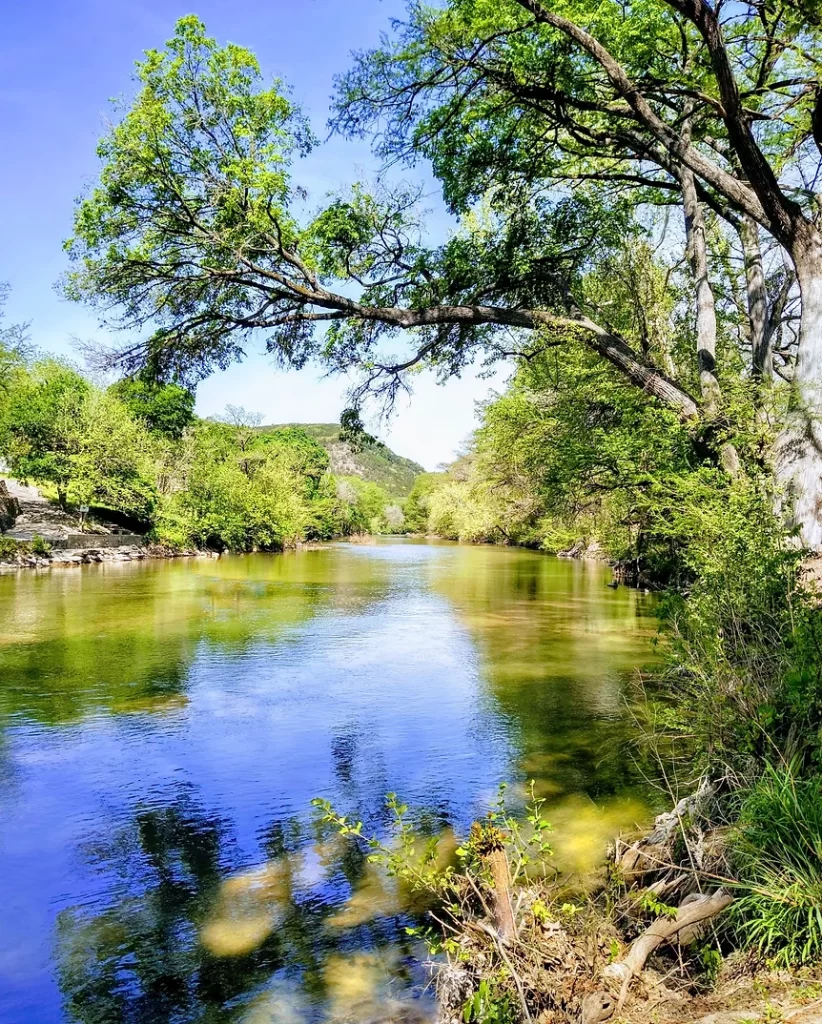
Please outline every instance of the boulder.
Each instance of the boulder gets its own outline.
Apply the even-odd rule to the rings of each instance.
[[[0,479],[0,531],[5,531],[11,528],[20,514],[21,510],[19,502],[16,498],[10,494],[5,480]]]

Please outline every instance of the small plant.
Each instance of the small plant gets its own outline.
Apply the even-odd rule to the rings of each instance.
[[[506,1024],[519,1019],[518,1007],[524,998],[511,978],[499,928],[499,911],[510,899],[510,887],[536,870],[544,875],[552,851],[546,837],[552,828],[541,816],[543,801],[535,799],[532,784],[530,801],[521,820],[513,816],[505,806],[505,785],[500,788],[499,797],[489,813],[480,821],[475,822],[463,843],[455,848],[443,844],[438,836],[421,835],[409,816],[408,807],[393,793],[387,795],[386,804],[392,818],[387,837],[365,836],[363,823],[338,813],[327,799],[316,799],[311,802],[321,812],[321,821],[352,841],[366,847],[368,862],[382,867],[388,876],[396,880],[399,891],[422,897],[409,902],[417,911],[427,909],[432,925],[406,927],[406,933],[423,939],[432,957],[443,953],[449,962],[465,964],[473,959],[469,951],[482,947],[483,976],[475,979],[476,991],[465,1004],[463,1014],[466,1024]],[[536,898],[529,904],[535,924],[546,924],[551,916],[547,902]],[[500,889],[500,857],[504,880]]]
[[[635,899],[636,905],[643,912],[655,918],[662,917],[672,919],[676,917],[678,910],[676,906],[669,905],[662,902],[656,894],[646,889],[641,891]]]
[[[33,554],[42,557],[49,557],[52,549],[50,544],[41,536],[37,534],[34,534],[30,543],[30,549]]]
[[[515,1004],[508,992],[499,990],[499,985],[495,984],[493,980],[483,979],[474,993],[464,1004],[463,1013],[463,1021],[467,1024],[506,1024],[517,1021],[519,1017]]]
[[[698,951],[697,956],[705,978],[709,985],[713,986],[717,981],[723,962],[723,958],[720,950],[713,945],[704,945]]]

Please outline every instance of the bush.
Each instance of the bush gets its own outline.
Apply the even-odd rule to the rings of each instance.
[[[14,539],[6,537],[0,536],[0,562],[13,562],[17,560],[18,556],[21,552],[22,545]]]
[[[51,546],[41,535],[34,534],[30,543],[30,549],[33,554],[42,557],[48,557],[51,553]]]
[[[19,541],[13,538],[0,536],[0,562],[17,563],[22,559],[32,555],[40,557],[48,557],[51,552],[51,546],[40,535],[34,535],[31,542]]]

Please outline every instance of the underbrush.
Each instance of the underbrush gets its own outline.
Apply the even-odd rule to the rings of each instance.
[[[817,997],[813,973],[775,974],[773,968],[813,963],[820,954],[822,807],[810,779],[799,784],[785,767],[767,773],[738,809],[738,826],[716,837],[709,833],[711,813],[727,803],[728,795],[710,783],[657,819],[651,832],[630,842],[616,842],[601,870],[586,878],[563,876],[554,867],[543,801],[533,799],[518,813],[510,813],[503,798],[463,838],[425,832],[425,814],[416,827],[413,814],[391,793],[387,801],[389,826],[380,836],[366,836],[362,822],[348,819],[323,800],[315,800],[324,825],[353,844],[384,881],[368,883],[381,893],[391,879],[397,898],[392,902],[406,933],[423,943],[435,978],[441,1024],[560,1024],[704,1020],[732,998],[734,1007],[750,1008],[750,1019],[783,1020],[783,1010]],[[732,865],[737,878],[725,877]]]
[[[35,534],[30,542],[19,541],[12,538],[0,536],[0,562],[13,563],[23,561],[31,557],[45,558],[51,556],[51,547],[45,539]]]
[[[803,581],[802,550],[773,511],[774,496],[751,480],[728,487],[722,507],[711,501],[684,532],[683,552],[690,583],[677,592],[669,591],[661,601],[663,663],[651,703],[653,724],[650,739],[663,772],[687,791],[703,775],[715,780],[721,795],[714,825],[729,829],[727,864],[737,897],[729,916],[729,938],[736,948],[750,950],[778,966],[797,966],[822,960],[822,613],[818,594]]]

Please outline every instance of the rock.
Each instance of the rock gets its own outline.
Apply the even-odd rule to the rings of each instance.
[[[0,531],[5,531],[13,527],[17,519],[21,512],[20,504],[17,498],[10,493],[5,480],[0,479]]]

